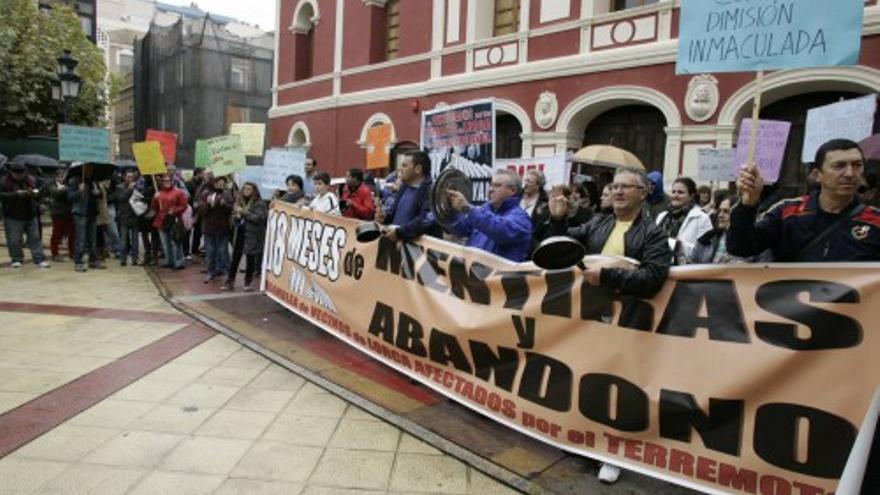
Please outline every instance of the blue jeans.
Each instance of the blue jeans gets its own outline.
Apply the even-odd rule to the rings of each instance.
[[[173,240],[173,236],[172,229],[159,229],[159,234],[165,256],[166,262],[165,266],[175,268],[183,267],[184,259],[181,244]]]
[[[204,235],[208,275],[212,277],[218,277],[227,274],[230,265],[229,246],[229,236],[225,232],[221,234],[216,234]]]
[[[22,243],[22,237],[26,235],[28,244],[34,263],[39,264],[45,260],[41,238],[41,234],[37,219],[23,220],[12,219],[7,217],[4,221],[5,231],[10,257],[13,262],[24,262]]]
[[[104,238],[107,249],[114,255],[120,258],[123,246],[120,237],[115,220],[111,219],[109,223],[101,226],[104,230]]]
[[[76,238],[74,260],[75,264],[83,264],[83,256],[87,250],[90,263],[96,263],[99,261],[96,250],[96,235],[97,231],[96,222],[96,217],[92,216],[74,215],[74,220],[76,233],[75,240]]]
[[[126,260],[126,257],[130,256],[133,260],[137,260],[139,255],[139,239],[138,235],[139,231],[136,226],[132,227],[121,225],[121,241],[120,260]]]

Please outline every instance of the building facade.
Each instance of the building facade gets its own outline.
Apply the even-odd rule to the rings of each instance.
[[[41,10],[49,10],[56,4],[66,4],[77,14],[82,28],[89,40],[96,44],[98,38],[97,33],[97,11],[96,0],[38,0],[38,5]]]
[[[272,101],[271,94],[274,36],[261,32],[255,37],[243,37],[231,31],[224,25],[209,16],[195,21],[182,16],[171,27],[152,24],[148,33],[134,44],[134,134],[137,141],[142,141],[148,128],[178,133],[177,165],[188,168],[193,167],[195,140],[227,134],[230,124],[244,122],[265,123]]]
[[[270,123],[270,145],[303,145],[335,176],[349,167],[363,164],[366,132],[374,124],[391,123],[393,142],[419,142],[421,110],[483,98],[496,99],[496,157],[525,157],[555,155],[591,144],[611,144],[633,151],[650,170],[662,170],[667,182],[680,175],[695,176],[699,148],[733,146],[740,119],[750,114],[755,75],[743,73],[688,76],[675,75],[680,1],[665,0],[277,0],[276,67]],[[765,78],[762,117],[793,122],[782,183],[790,188],[802,182],[806,172],[798,161],[807,109],[843,98],[880,91],[880,8],[875,0],[866,0],[861,57],[858,66],[769,72]]]

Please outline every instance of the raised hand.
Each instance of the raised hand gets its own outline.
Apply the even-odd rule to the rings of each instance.
[[[740,197],[742,204],[751,207],[756,207],[759,203],[762,190],[764,186],[764,182],[755,164],[750,164],[741,166],[741,170],[736,182],[737,186],[737,193]]]

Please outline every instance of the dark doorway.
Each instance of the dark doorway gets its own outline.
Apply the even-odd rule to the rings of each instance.
[[[591,121],[585,130],[584,135],[583,145],[609,144],[626,150],[634,154],[641,160],[647,171],[657,170],[662,172],[665,159],[666,137],[665,128],[667,124],[663,113],[654,107],[647,105],[627,105],[604,112]]]
[[[521,135],[523,131],[520,123],[517,118],[510,114],[503,114],[499,113],[496,117],[496,158],[520,158],[522,155],[522,140]]]
[[[864,95],[848,92],[817,92],[798,95],[787,98],[766,106],[762,109],[760,115],[763,119],[787,121],[792,124],[782,169],[780,173],[778,197],[794,196],[804,193],[806,189],[806,179],[809,171],[807,164],[802,163],[801,157],[805,134],[805,126],[808,110],[847,99],[857,98]],[[877,120],[875,120],[875,134],[878,129]]]

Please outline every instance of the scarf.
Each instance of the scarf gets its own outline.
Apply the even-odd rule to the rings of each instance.
[[[686,218],[687,214],[693,206],[690,202],[678,208],[671,207],[667,210],[667,214],[664,218],[660,226],[666,233],[670,237],[677,237],[685,218]]]

